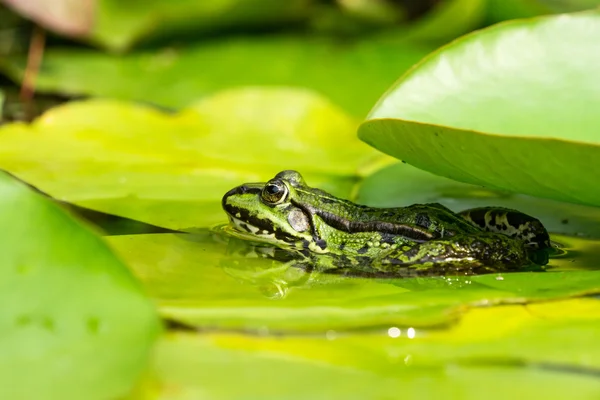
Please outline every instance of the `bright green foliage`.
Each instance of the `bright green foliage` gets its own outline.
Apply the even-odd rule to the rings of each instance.
[[[149,351],[160,329],[154,308],[142,293],[140,287],[123,264],[109,250],[102,240],[53,204],[4,173],[0,173],[0,224],[3,232],[0,244],[0,300],[3,308],[0,321],[0,399],[106,399],[127,393],[145,367]]]
[[[509,19],[532,17],[539,15],[580,11],[597,7],[599,4],[597,0],[570,0],[566,1],[546,0],[487,0],[487,8],[488,20],[491,22],[497,22]]]
[[[157,50],[142,51],[120,56],[82,49],[49,49],[45,52],[42,66],[36,81],[37,91],[76,95],[89,95],[147,102],[168,107],[182,108],[219,90],[248,85],[278,85],[309,88],[318,92],[354,115],[364,117],[379,97],[401,74],[436,47],[431,45],[421,45],[399,39],[399,34],[390,34],[384,37],[363,39],[354,42],[338,41],[330,38],[275,35],[255,38],[243,37],[206,41],[184,47],[170,47]],[[19,82],[24,74],[26,58],[16,57],[0,59],[0,69]]]
[[[208,33],[225,29],[256,26],[280,25],[304,18],[308,13],[312,0],[222,0],[200,1],[191,0],[166,2],[161,0],[123,2],[118,0],[98,0],[98,6],[93,29],[88,39],[112,50],[124,50],[141,39],[152,37],[168,37],[170,33],[181,31],[200,33]]]
[[[382,157],[355,137],[357,122],[327,101],[305,90],[248,88],[225,92],[200,102],[178,114],[170,115],[145,107],[110,101],[87,101],[69,104],[52,110],[30,125],[14,124],[0,128],[0,166],[58,198],[162,226],[177,228],[208,226],[223,220],[220,201],[226,191],[244,182],[265,181],[284,169],[299,169],[316,184],[341,196],[347,196],[358,177],[358,169]]]
[[[596,69],[589,67],[600,62],[600,11],[539,18],[504,23],[466,36],[433,53],[403,77],[380,100],[359,130],[360,137],[377,148],[422,169],[460,181],[553,199],[600,206],[600,170],[597,163],[589,163],[600,156],[600,137],[597,130],[600,125],[600,85]]]

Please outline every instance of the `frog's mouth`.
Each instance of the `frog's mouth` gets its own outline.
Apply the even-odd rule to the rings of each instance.
[[[237,218],[231,215],[227,215],[229,216],[230,226],[238,233],[240,233],[249,238],[260,239],[264,241],[273,242],[278,242],[275,236],[275,233],[255,226],[246,221]]]

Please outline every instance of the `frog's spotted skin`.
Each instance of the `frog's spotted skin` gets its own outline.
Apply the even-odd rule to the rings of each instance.
[[[510,237],[525,241],[527,246],[533,248],[546,248],[551,246],[549,236],[541,222],[534,218],[521,212],[505,208],[495,207],[483,207],[463,211],[458,214],[474,225],[486,231],[501,233]]]
[[[459,215],[439,204],[419,204],[398,208],[373,208],[352,203],[306,185],[301,175],[295,171],[283,171],[266,183],[248,183],[232,189],[223,197],[222,204],[230,220],[233,234],[239,237],[272,244],[296,251],[306,257],[322,254],[318,261],[324,269],[373,270],[383,274],[394,274],[400,269],[412,268],[420,271],[446,269],[487,271],[514,270],[530,263],[528,249],[549,247],[549,236],[538,220],[513,210],[493,208],[467,210]]]

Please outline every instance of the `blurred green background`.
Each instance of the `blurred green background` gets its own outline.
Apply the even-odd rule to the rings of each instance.
[[[401,395],[423,398],[599,398],[600,361],[596,343],[600,328],[600,212],[599,115],[600,16],[598,0],[36,0],[1,0],[0,11],[0,167],[13,175],[0,173],[0,294],[5,310],[0,317],[0,398],[21,399],[392,399]],[[546,272],[390,279],[351,278],[306,271],[260,257],[213,228],[226,220],[219,203],[224,192],[244,182],[267,180],[281,169],[299,169],[311,185],[370,206],[390,207],[437,201],[456,211],[486,205],[513,207],[541,218],[558,248]],[[132,220],[195,234],[144,234],[153,228],[112,236],[114,219],[128,230]],[[14,178],[33,184],[52,197],[43,197]]]

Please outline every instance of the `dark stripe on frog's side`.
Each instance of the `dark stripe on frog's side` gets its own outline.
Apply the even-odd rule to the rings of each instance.
[[[328,225],[335,229],[349,233],[368,232],[375,232],[399,235],[415,241],[427,241],[434,238],[433,234],[418,227],[404,224],[398,224],[390,222],[380,221],[352,221],[341,217],[335,214],[298,203],[292,200],[292,204],[305,212],[311,216],[318,216]],[[313,231],[313,237],[319,238],[311,218],[309,218],[310,224]]]
[[[356,253],[360,254],[364,254],[369,250],[369,246],[367,245],[365,245],[356,251],[358,252]]]
[[[434,238],[434,234],[414,226],[382,221],[353,221],[345,219],[337,215],[321,210],[316,210],[316,215],[322,218],[325,223],[334,228],[348,233],[369,232],[388,233],[402,236],[415,241],[426,241]]]

